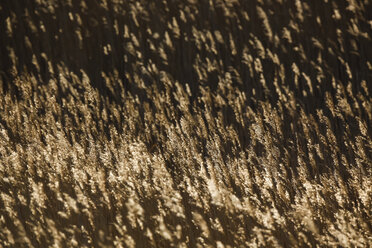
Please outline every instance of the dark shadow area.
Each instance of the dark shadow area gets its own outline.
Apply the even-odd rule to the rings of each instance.
[[[146,85],[159,84],[159,71],[163,71],[182,84],[189,84],[195,101],[200,94],[199,85],[206,85],[215,91],[221,78],[228,72],[232,75],[233,86],[245,90],[248,99],[267,100],[274,104],[279,100],[274,81],[281,87],[288,87],[300,104],[304,105],[307,112],[314,113],[317,108],[324,108],[324,96],[327,91],[335,96],[336,90],[332,85],[332,81],[347,87],[350,81],[354,95],[361,93],[361,81],[372,82],[372,73],[366,62],[372,63],[371,25],[367,21],[371,19],[372,5],[365,2],[363,12],[353,12],[348,6],[347,1],[309,2],[304,4],[303,12],[299,13],[294,1],[281,4],[277,1],[246,1],[227,3],[203,0],[187,4],[182,1],[130,1],[123,3],[92,1],[51,1],[39,4],[35,2],[5,0],[1,2],[0,17],[0,37],[0,73],[5,91],[11,90],[15,67],[17,73],[30,72],[38,76],[40,84],[46,84],[58,71],[58,65],[64,65],[72,72],[81,77],[81,69],[88,75],[91,84],[111,100],[120,103],[121,87],[114,85],[114,92],[109,91],[102,74],[115,75],[123,80],[125,89],[144,100],[151,102],[146,96],[146,92],[135,83],[134,75],[139,75]],[[294,75],[293,64],[299,68],[299,75]],[[263,73],[257,70],[257,58],[261,64]],[[245,55],[251,55],[252,61],[245,61]],[[263,78],[266,84],[265,88],[260,81]],[[157,71],[149,71],[154,65]],[[308,85],[308,79],[312,84],[312,90]],[[13,89],[15,95],[18,89]],[[273,56],[279,60],[274,61]]]

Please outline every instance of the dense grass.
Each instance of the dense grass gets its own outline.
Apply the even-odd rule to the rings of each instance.
[[[140,1],[108,0],[94,1],[72,0],[66,1],[46,0],[24,1],[2,0],[0,4],[0,247],[334,247],[367,247],[372,245],[372,14],[372,1],[336,0],[321,1],[244,0],[187,0]]]

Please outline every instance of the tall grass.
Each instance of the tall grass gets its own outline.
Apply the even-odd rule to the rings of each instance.
[[[372,25],[371,20],[372,6],[370,1],[257,1],[222,0],[178,1],[126,1],[118,0],[22,1],[2,0],[0,7],[0,247],[284,247],[367,247],[372,245],[372,138]]]

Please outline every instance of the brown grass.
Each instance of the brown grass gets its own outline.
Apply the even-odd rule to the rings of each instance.
[[[0,247],[304,247],[368,247],[372,245],[372,48],[372,5],[370,1],[291,1],[273,0],[127,1],[117,0],[23,1],[1,0],[0,9]]]

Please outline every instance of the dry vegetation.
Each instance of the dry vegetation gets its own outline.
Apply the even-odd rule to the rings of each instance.
[[[28,1],[0,0],[0,247],[329,247],[370,247],[372,243],[372,138],[372,3],[368,0],[293,0],[289,1],[277,0],[158,0],[96,0],[40,0]]]

